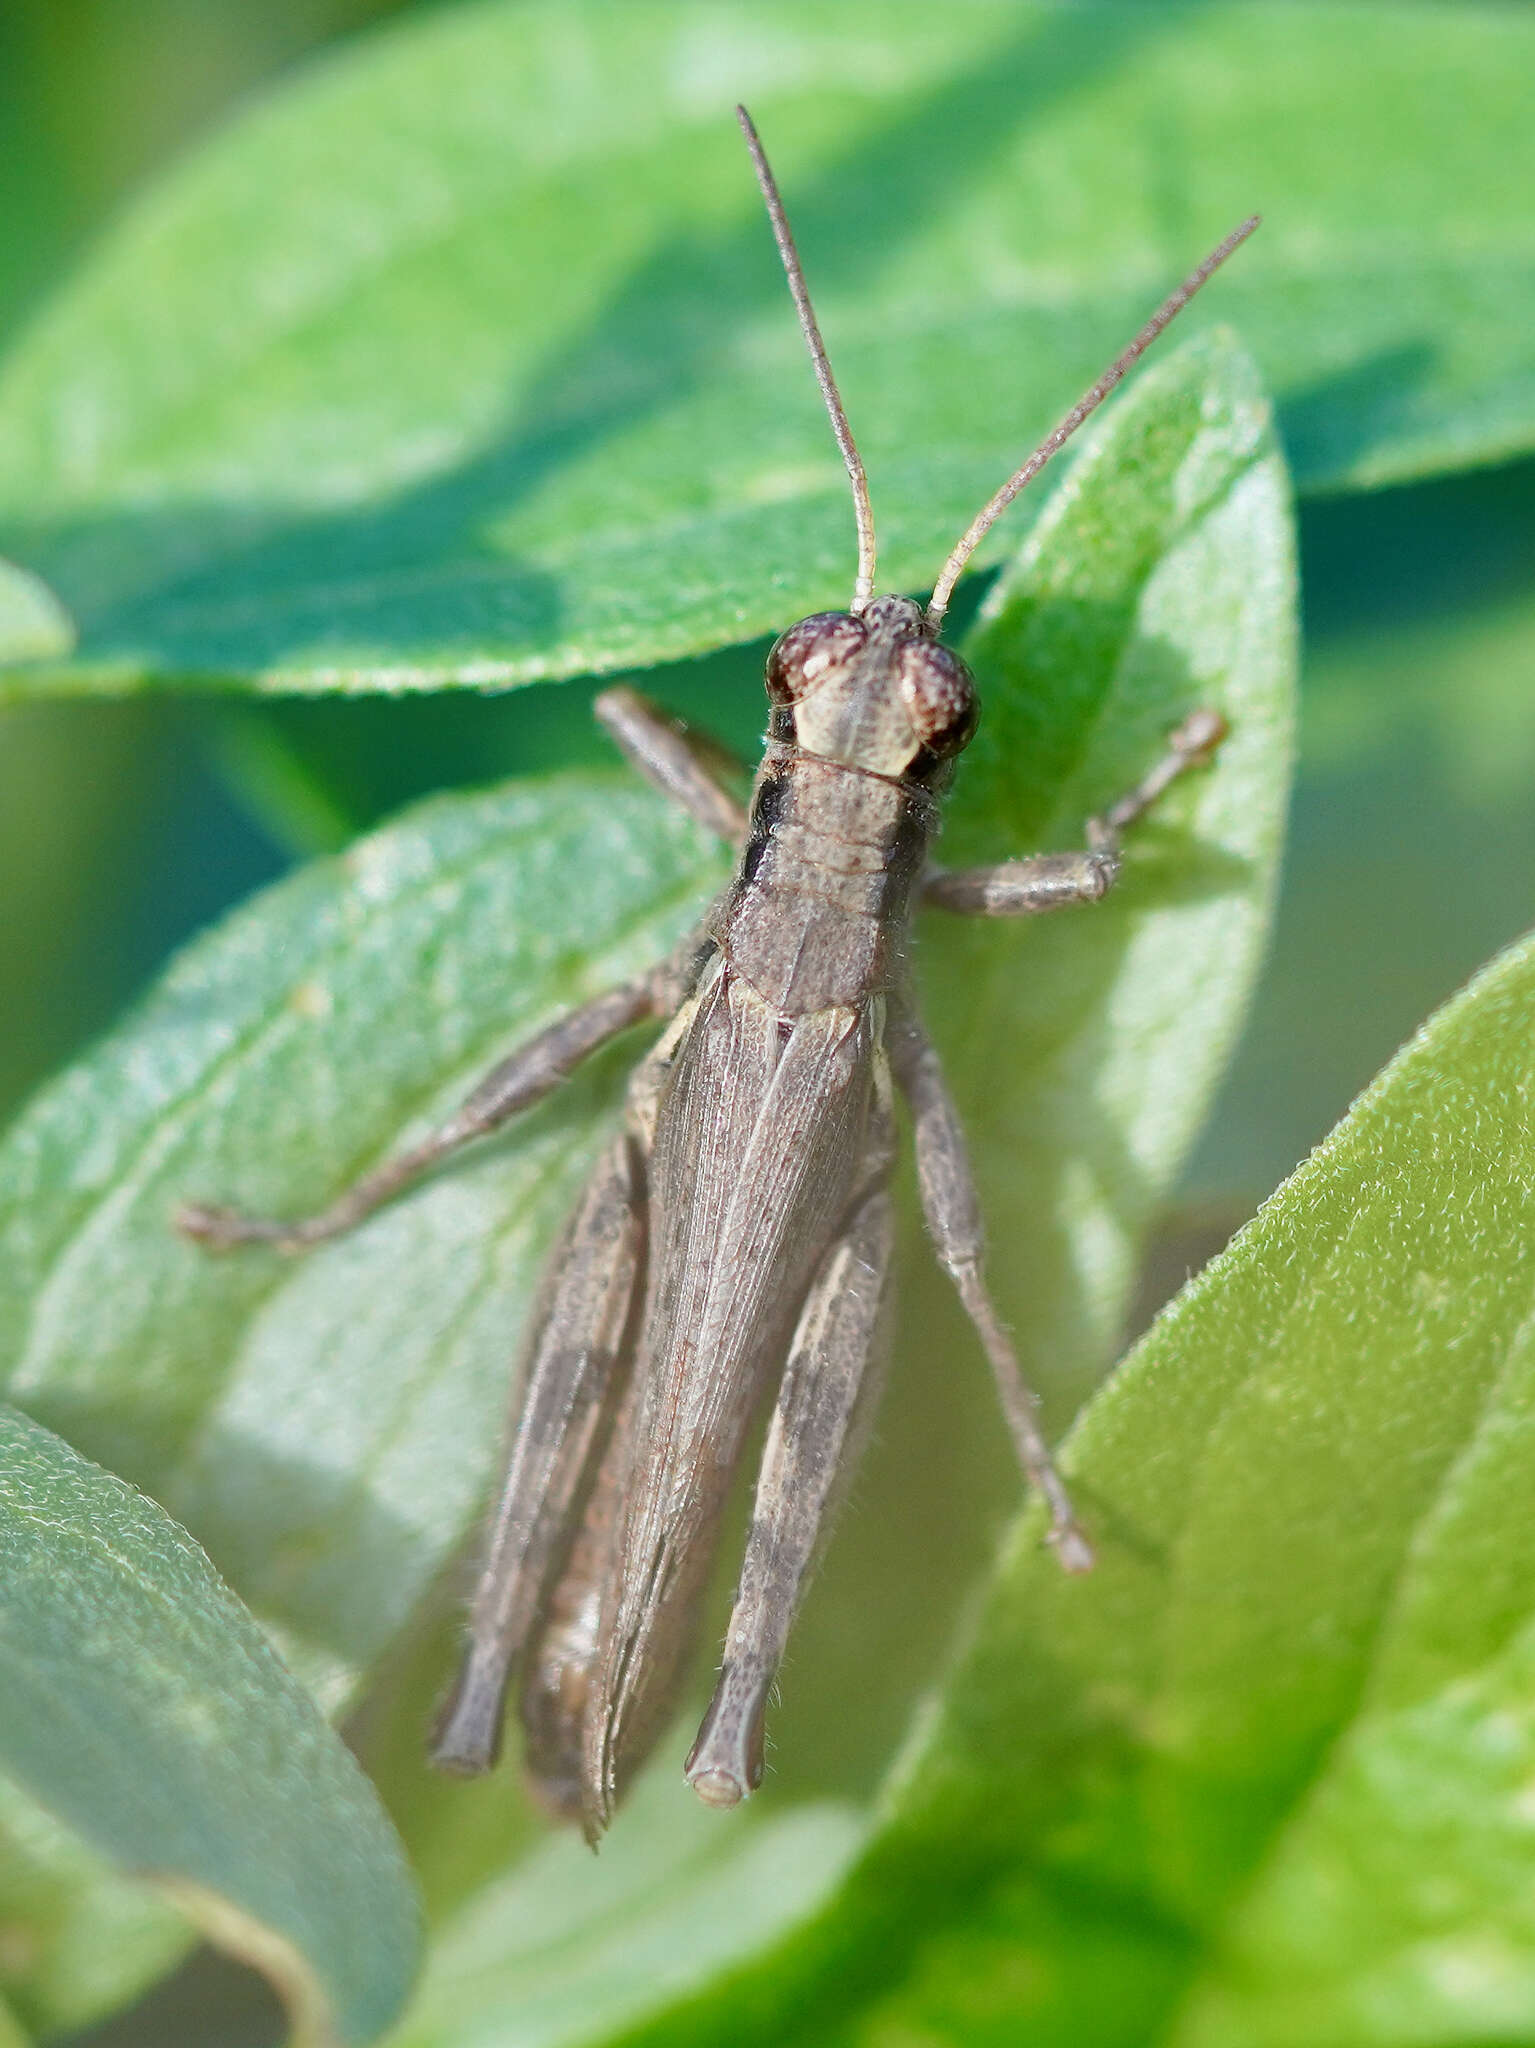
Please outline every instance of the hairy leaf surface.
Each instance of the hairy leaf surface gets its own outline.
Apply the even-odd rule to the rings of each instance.
[[[1268,223],[1185,320],[1237,324],[1259,355],[1303,489],[1352,487],[1504,458],[1535,443],[1526,206],[1535,160],[1525,87],[1535,61],[1535,25],[1522,10],[1361,5],[1043,6],[996,0],[701,5],[675,0],[541,0],[433,12],[313,70],[259,105],[146,197],[15,352],[0,384],[0,547],[45,580],[79,631],[72,660],[14,669],[13,688],[124,688],[205,681],[284,690],[404,690],[610,671],[741,643],[847,594],[853,557],[847,495],[729,107],[749,100],[776,161],[873,486],[889,586],[924,588],[969,516],[1179,279],[1235,222],[1260,209]],[[983,550],[993,563],[1016,545],[1017,523]]]

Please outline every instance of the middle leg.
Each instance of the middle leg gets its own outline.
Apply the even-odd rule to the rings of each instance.
[[[553,1021],[497,1064],[475,1087],[455,1114],[413,1146],[390,1156],[345,1189],[329,1205],[309,1216],[289,1219],[252,1216],[222,1206],[184,1203],[173,1218],[179,1233],[215,1251],[246,1243],[265,1243],[292,1254],[347,1232],[464,1146],[497,1130],[511,1117],[533,1106],[566,1080],[584,1060],[629,1027],[660,1014],[675,999],[676,965],[670,963],[652,975],[615,987]]]

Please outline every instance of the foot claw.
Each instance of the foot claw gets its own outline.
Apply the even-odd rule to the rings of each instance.
[[[1054,1548],[1061,1568],[1069,1574],[1078,1575],[1093,1570],[1096,1560],[1094,1549],[1081,1528],[1073,1522],[1053,1529],[1048,1540]]]
[[[1188,716],[1172,735],[1171,747],[1192,766],[1208,761],[1229,734],[1229,725],[1220,713],[1208,708],[1200,708]]]
[[[173,1217],[173,1225],[178,1234],[209,1249],[217,1250],[226,1248],[237,1239],[230,1226],[234,1220],[232,1212],[216,1207],[192,1203],[183,1203],[177,1207]]]
[[[731,1773],[717,1769],[688,1774],[688,1781],[702,1802],[715,1809],[729,1809],[739,1804],[746,1794],[747,1788]]]
[[[225,1207],[184,1202],[173,1214],[173,1226],[180,1235],[212,1252],[222,1252],[240,1244],[265,1243],[285,1253],[302,1249],[303,1239],[277,1224],[267,1224]]]

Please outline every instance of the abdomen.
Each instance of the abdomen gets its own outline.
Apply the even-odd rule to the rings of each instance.
[[[610,1801],[659,1733],[689,1650],[691,1621],[710,1570],[722,1508],[752,1419],[776,1385],[792,1325],[812,1272],[846,1209],[862,1171],[881,1029],[878,1008],[832,1008],[800,1019],[789,1028],[723,960],[705,986],[658,1112],[650,1178],[649,1271],[642,1329],[636,1356],[636,1413],[599,1639],[604,1649],[589,1721],[588,1780]]]

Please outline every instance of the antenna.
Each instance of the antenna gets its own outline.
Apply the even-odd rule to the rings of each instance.
[[[1123,351],[982,509],[952,551],[935,585],[925,616],[932,631],[938,632],[954,587],[982,538],[1000,514],[1122,380],[1128,370],[1221,265],[1258,226],[1262,217],[1254,215],[1241,224],[1176,288]]]
[[[736,114],[751,156],[806,343],[832,426],[852,487],[858,538],[858,567],[851,611],[860,612],[874,594],[875,534],[866,476],[841,401],[815,316],[795,245],[778,189],[755,127],[744,106],[737,105]]]

